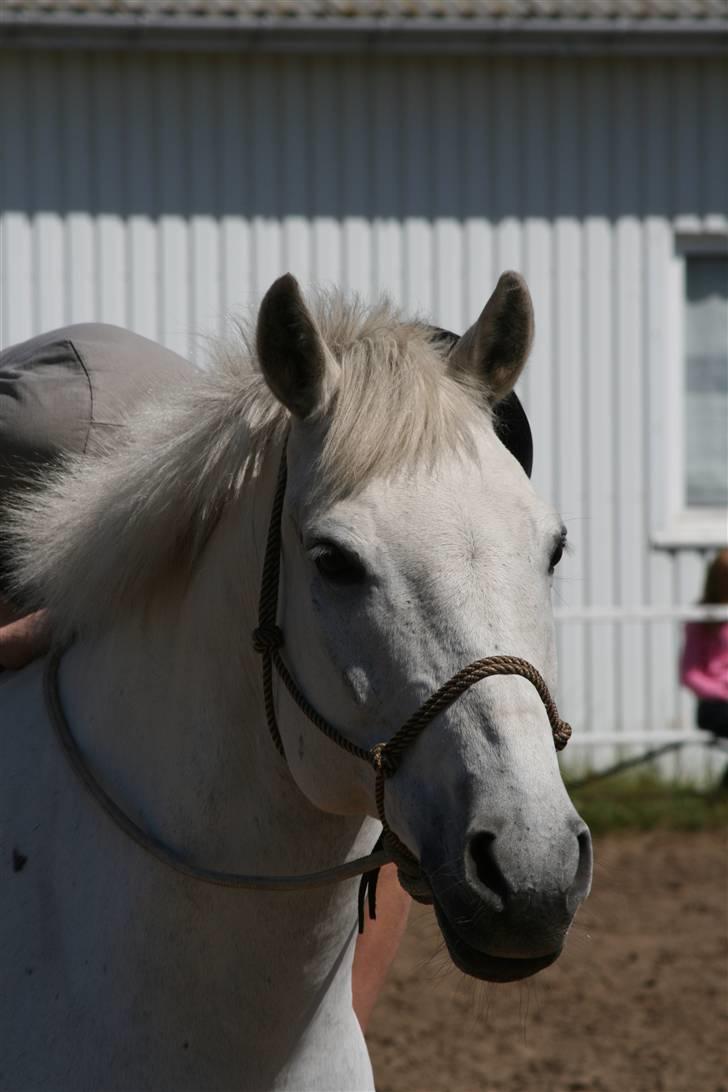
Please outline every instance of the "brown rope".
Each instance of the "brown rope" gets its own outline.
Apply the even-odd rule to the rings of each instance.
[[[322,887],[378,870],[391,859],[385,847],[373,853],[319,872],[295,875],[264,875],[242,874],[209,869],[193,863],[134,822],[99,783],[86,762],[73,736],[63,710],[58,687],[58,672],[63,649],[50,653],[46,661],[44,676],[44,697],[51,721],[55,728],[62,748],[72,768],[90,795],[115,824],[135,843],[152,856],[177,872],[195,880],[237,890],[298,891]]]
[[[262,572],[258,611],[259,625],[253,633],[253,648],[263,657],[263,679],[264,701],[267,723],[275,745],[281,755],[285,759],[285,751],[276,720],[272,683],[272,665],[273,653],[283,644],[283,635],[276,623],[278,596],[281,541],[281,524],[283,505],[287,481],[287,463],[284,446],[284,454],[280,461],[273,505],[270,517]]]
[[[274,665],[294,701],[321,732],[345,750],[359,758],[369,761],[369,751],[350,741],[322,717],[306,698],[286,666],[279,652],[285,638],[277,622],[277,613],[281,548],[281,521],[287,478],[286,445],[280,462],[275,494],[271,514],[264,557],[259,600],[259,623],[252,636],[254,650],[262,655],[264,703],[268,726],[275,745],[285,759],[285,752],[276,717],[272,683],[272,666]]]
[[[559,717],[558,711],[542,676],[528,661],[512,656],[493,656],[477,660],[463,668],[441,687],[414,713],[389,742],[379,747],[378,757],[387,775],[395,771],[405,750],[434,718],[450,706],[464,692],[482,679],[495,676],[520,675],[532,683],[542,700],[550,722],[557,751],[563,749],[571,735],[571,727]]]
[[[277,649],[269,655],[291,696],[312,723],[325,735],[335,743],[352,755],[366,761],[371,760],[369,751],[353,742],[344,736],[333,726],[323,718],[307,699],[296,683]]]

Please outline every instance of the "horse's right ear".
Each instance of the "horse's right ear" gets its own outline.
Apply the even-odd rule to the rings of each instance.
[[[298,283],[291,274],[285,274],[274,282],[264,297],[259,310],[256,338],[257,354],[263,374],[273,394],[296,417],[305,419],[325,406],[335,386],[336,364],[303,300]]]

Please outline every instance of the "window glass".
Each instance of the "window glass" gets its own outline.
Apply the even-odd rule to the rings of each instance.
[[[728,255],[686,255],[686,328],[685,393],[686,399],[685,492],[688,507],[705,507],[728,506]]]

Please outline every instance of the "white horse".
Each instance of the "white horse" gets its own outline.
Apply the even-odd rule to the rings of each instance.
[[[386,739],[446,678],[477,657],[505,652],[529,660],[553,687],[556,678],[550,578],[563,546],[563,527],[494,432],[491,409],[513,386],[529,352],[532,328],[530,297],[520,277],[505,274],[480,318],[449,354],[422,323],[405,322],[386,305],[367,310],[330,295],[309,311],[291,276],[275,282],[258,312],[257,347],[221,350],[216,365],[147,413],[121,450],[65,468],[14,520],[19,580],[49,607],[56,643],[74,642],[61,661],[59,697],[80,751],[101,785],[137,824],[197,866],[250,873],[293,874],[328,868],[369,851],[378,834],[372,769],[318,732],[276,681],[276,703],[286,762],[272,744],[263,710],[260,658],[251,647],[265,540],[284,434],[289,428],[278,621],[285,635],[284,660],[321,714],[364,749]],[[371,1089],[372,1070],[351,1003],[351,963],[356,930],[356,881],[294,893],[230,891],[178,873],[142,851],[82,789],[54,734],[42,693],[42,663],[0,683],[0,831],[0,1087],[6,1090]],[[423,731],[386,785],[389,826],[419,860],[449,950],[461,970],[501,982],[532,974],[555,959],[591,879],[590,836],[564,791],[545,708],[529,681],[515,676],[478,682]]]

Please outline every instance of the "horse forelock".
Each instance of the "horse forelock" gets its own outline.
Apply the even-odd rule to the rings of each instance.
[[[211,344],[210,367],[180,384],[128,423],[123,441],[97,457],[71,457],[49,475],[42,487],[25,495],[7,512],[7,532],[16,596],[29,606],[47,606],[56,640],[100,626],[113,614],[151,601],[189,577],[223,511],[254,483],[267,452],[280,448],[289,422],[288,412],[275,400],[258,369],[254,351],[254,321],[240,322],[231,336]],[[317,293],[311,309],[325,341],[341,368],[337,392],[325,411],[317,477],[321,486],[334,496],[354,492],[371,480],[455,449],[472,447],[472,422],[488,410],[480,393],[449,374],[443,346],[434,330],[421,321],[405,321],[386,300],[370,307],[335,292]]]
[[[440,455],[461,448],[473,453],[471,425],[488,412],[483,390],[467,384],[467,379],[451,375],[446,362],[446,348],[435,329],[420,321],[405,321],[387,300],[367,309],[360,303],[348,304],[339,297],[322,296],[315,313],[322,335],[341,367],[337,389],[327,413],[317,468],[321,486],[335,496],[353,493],[376,477],[386,477],[422,462],[434,463]]]

